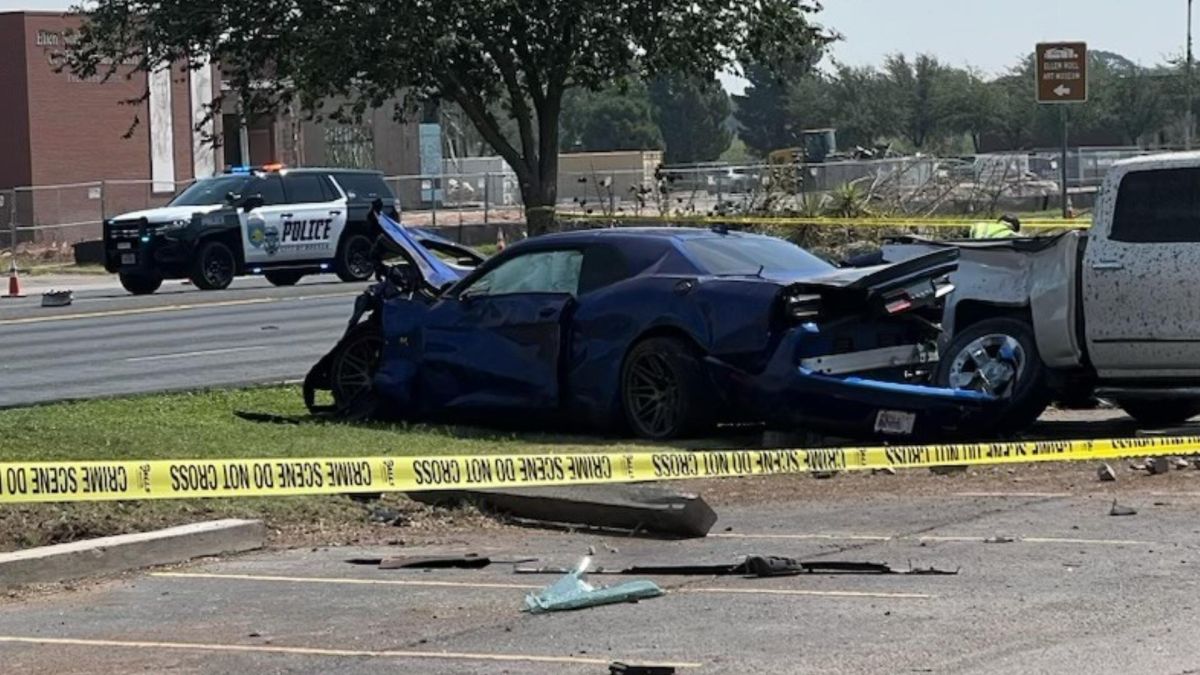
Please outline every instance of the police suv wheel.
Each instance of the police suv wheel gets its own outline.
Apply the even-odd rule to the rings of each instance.
[[[231,283],[235,274],[236,266],[236,260],[231,249],[223,243],[218,241],[209,241],[204,243],[199,247],[194,260],[189,278],[196,287],[203,290],[220,290],[228,287]]]
[[[119,276],[120,283],[130,293],[136,295],[152,294],[160,287],[163,281],[162,276],[142,274],[122,273]]]
[[[352,233],[346,235],[340,243],[335,264],[335,271],[340,280],[347,282],[364,281],[370,279],[374,271],[374,266],[371,259],[372,240],[364,234],[358,233]]]
[[[280,270],[276,271],[269,271],[264,273],[264,277],[274,286],[294,286],[304,276],[303,272],[299,272],[290,270]]]

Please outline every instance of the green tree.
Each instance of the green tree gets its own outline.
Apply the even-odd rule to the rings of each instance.
[[[949,69],[931,55],[921,54],[911,61],[901,53],[886,57],[883,68],[888,104],[893,106],[895,123],[893,132],[903,137],[917,149],[924,149],[927,143],[946,135],[950,111],[946,95],[946,81]]]
[[[645,85],[640,82],[616,84],[598,92],[579,90],[571,91],[564,97],[560,141],[560,148],[565,151],[601,151],[662,149],[663,138],[655,121],[651,104]]]
[[[891,117],[895,112],[889,104],[886,82],[874,67],[853,67],[842,64],[835,64],[835,72],[829,80],[829,106],[831,110],[831,125],[837,128],[839,147],[849,148],[855,146],[870,148],[891,132]]]
[[[248,6],[241,0],[95,0],[88,3],[83,24],[67,52],[65,66],[78,76],[123,76],[129,67],[146,72],[173,64],[195,69],[216,62],[246,115],[272,114],[290,104],[333,118],[358,118],[401,95],[406,104],[433,99],[454,101],[517,175],[532,234],[553,226],[558,166],[559,126],[564,94],[573,88],[596,90],[621,77],[643,78],[667,72],[709,76],[736,61],[761,63],[776,67],[797,62],[831,38],[812,20],[821,7],[815,0],[655,0],[360,0],[273,0]],[[518,143],[507,140],[491,104],[498,101],[517,127]]]
[[[683,164],[715,161],[730,146],[732,135],[728,122],[731,112],[730,98],[716,78],[683,77],[667,75],[655,78],[649,85],[649,94],[658,127],[665,142],[665,161],[669,164]]]

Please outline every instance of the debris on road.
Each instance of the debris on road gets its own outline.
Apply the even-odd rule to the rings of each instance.
[[[1102,463],[1097,472],[1098,479],[1102,482],[1109,482],[1116,481],[1116,475],[1112,467],[1107,463]]]
[[[575,568],[560,579],[541,591],[529,593],[525,598],[523,611],[538,613],[579,609],[617,603],[632,602],[661,596],[665,592],[653,581],[643,580],[632,581],[609,587],[595,587],[585,581],[584,577],[591,563],[591,557],[584,557]]]
[[[1114,498],[1109,515],[1112,516],[1131,516],[1137,514],[1137,510],[1131,507],[1120,505]]]
[[[72,305],[73,300],[73,291],[68,289],[62,290],[52,289],[43,293],[41,304],[42,307],[60,307]]]
[[[348,558],[347,563],[358,565],[376,566],[380,569],[420,569],[424,570],[437,569],[481,569],[493,564],[522,564],[536,562],[537,558],[523,558],[511,560],[496,560],[486,556],[480,556],[474,553],[462,555],[438,556],[403,556],[387,558]]]
[[[1192,463],[1188,459],[1181,457],[1171,457],[1169,460],[1173,468],[1180,470],[1185,470],[1192,467]]]
[[[681,576],[740,576],[755,578],[809,574],[868,574],[891,575],[956,575],[958,570],[950,571],[931,567],[902,569],[879,563],[848,561],[803,561],[792,558],[777,556],[750,555],[738,563],[638,565],[611,570],[602,568],[592,569],[590,574]],[[517,567],[514,572],[521,574],[565,574],[571,571],[560,567],[547,567],[527,568]]]
[[[1150,475],[1156,475],[1168,473],[1171,467],[1170,463],[1167,457],[1161,456],[1146,459],[1146,468]]]
[[[663,534],[679,537],[705,537],[717,520],[717,514],[699,495],[656,486],[636,485],[594,485],[544,488],[518,488],[498,490],[415,492],[408,495],[417,501],[438,506],[466,501],[477,505],[482,509],[524,521],[547,523],[584,525],[593,527]]]
[[[982,542],[986,544],[999,544],[1014,543],[1016,539],[1009,536],[998,535],[993,537],[985,538]]]
[[[893,476],[897,475],[897,471],[892,467],[881,467],[872,470],[872,475],[884,475]]]
[[[620,662],[613,662],[609,667],[609,675],[675,675],[676,669],[672,666],[644,665],[633,665]]]

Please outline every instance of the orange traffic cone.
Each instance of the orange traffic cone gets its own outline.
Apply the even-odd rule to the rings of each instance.
[[[506,246],[506,238],[504,230],[502,226],[497,227],[497,238],[496,243],[497,251],[503,251]]]
[[[6,298],[21,298],[25,296],[21,291],[18,271],[14,259],[10,264],[10,271],[9,276],[8,291],[7,295],[0,296]]]

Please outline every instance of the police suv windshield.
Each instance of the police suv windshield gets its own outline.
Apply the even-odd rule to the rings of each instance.
[[[168,206],[204,206],[222,204],[229,193],[241,194],[245,185],[253,177],[244,175],[230,175],[198,180],[173,199]]]

